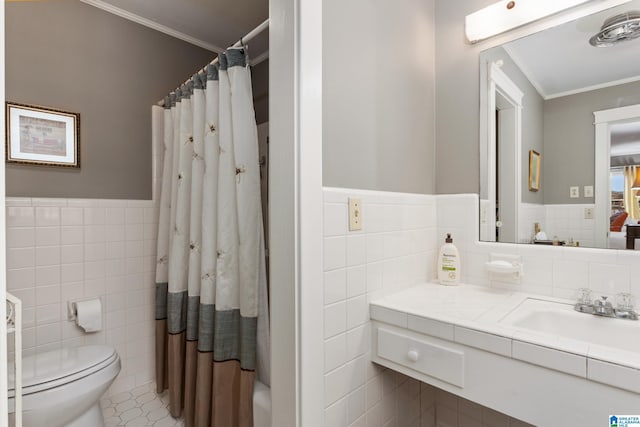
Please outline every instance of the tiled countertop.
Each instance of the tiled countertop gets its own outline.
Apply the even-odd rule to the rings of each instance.
[[[476,348],[606,384],[610,384],[640,394],[640,353],[604,346],[596,342],[580,341],[557,335],[542,333],[502,323],[499,321],[529,298],[569,304],[574,302],[561,299],[465,284],[457,286],[443,286],[432,283],[425,283],[371,302],[370,307],[370,316],[373,320]],[[615,318],[615,322],[631,322]],[[600,319],[604,321],[613,319]]]

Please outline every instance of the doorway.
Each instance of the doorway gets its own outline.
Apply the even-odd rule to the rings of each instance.
[[[501,179],[501,177],[511,177],[518,176],[515,171],[518,160],[516,153],[516,108],[502,93],[496,92],[496,136],[495,140],[496,150],[496,242],[517,242],[517,207],[518,203],[517,192],[517,180],[509,179]]]
[[[487,196],[487,211],[491,213],[487,218],[487,227],[481,227],[481,241],[518,242],[519,216],[518,208],[521,197],[521,122],[523,93],[507,75],[502,71],[502,61],[496,61],[488,64],[488,82],[486,96],[488,107],[486,111],[487,135]],[[482,235],[483,230],[490,230],[489,235]],[[508,176],[515,177],[515,179],[497,179]]]
[[[640,123],[640,104],[599,111],[594,112],[595,120],[595,240],[595,247],[623,249],[618,241],[620,236],[611,230],[611,218],[614,213],[612,209],[612,167],[616,168],[618,162],[634,163],[632,152],[625,149],[621,151],[613,147],[612,143],[615,139],[619,129],[633,127],[633,123]]]

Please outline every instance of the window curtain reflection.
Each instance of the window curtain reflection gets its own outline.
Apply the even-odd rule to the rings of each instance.
[[[636,177],[636,172],[639,166],[625,166],[624,171],[624,180],[625,184],[624,197],[624,203],[626,212],[628,213],[630,217],[637,220],[640,219],[640,210],[637,197],[638,191],[631,188],[633,184]]]

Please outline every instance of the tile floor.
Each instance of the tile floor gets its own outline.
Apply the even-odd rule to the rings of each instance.
[[[160,394],[156,394],[155,389],[155,384],[151,383],[136,388],[130,391],[117,394],[102,399],[101,404],[106,427],[124,426],[129,427],[141,427],[145,426],[162,427],[184,427],[182,419],[177,420],[171,417],[168,411],[167,406],[169,401],[167,392]]]

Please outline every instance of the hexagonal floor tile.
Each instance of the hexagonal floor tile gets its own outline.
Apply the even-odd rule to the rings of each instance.
[[[152,383],[145,385],[139,386],[128,392],[124,392],[101,400],[101,405],[106,427],[114,427],[118,426],[133,427],[143,427],[147,426],[162,427],[183,427],[184,423],[182,419],[175,419],[171,417],[167,409],[169,400],[167,391],[157,395],[155,385]]]

